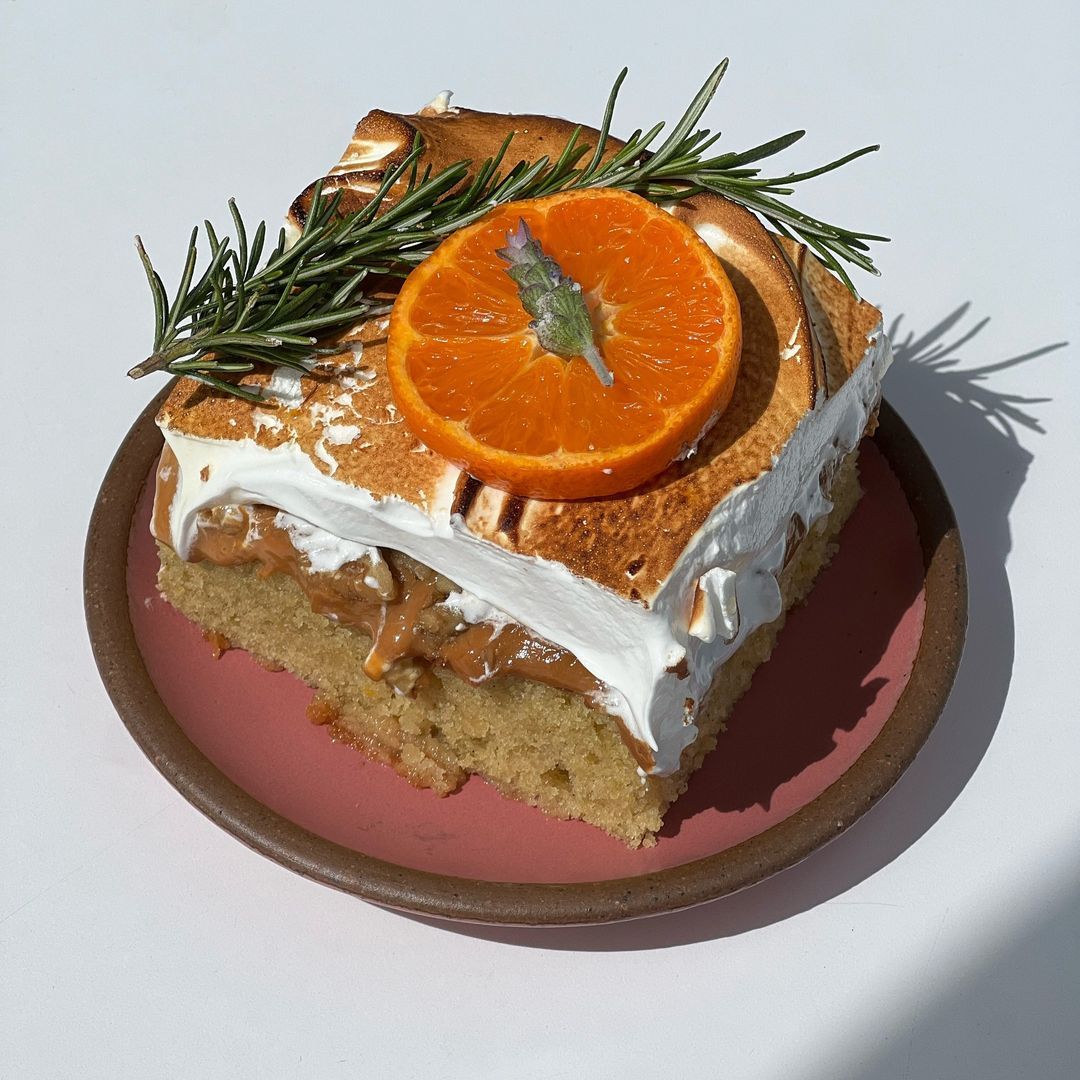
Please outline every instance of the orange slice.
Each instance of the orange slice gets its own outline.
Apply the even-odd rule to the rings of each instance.
[[[576,499],[627,491],[659,473],[695,441],[729,403],[738,369],[742,325],[736,294],[718,259],[690,227],[639,196],[613,189],[595,189],[506,204],[450,236],[405,280],[391,314],[387,355],[393,398],[412,431],[432,450],[487,483],[520,495],[553,499]],[[543,249],[581,287],[592,319],[594,339],[615,382],[606,388],[583,357],[563,359],[542,349],[503,259],[497,253],[522,218]]]

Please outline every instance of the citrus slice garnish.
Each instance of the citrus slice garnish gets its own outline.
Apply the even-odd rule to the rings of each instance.
[[[659,473],[699,438],[731,400],[741,349],[741,322],[737,297],[718,259],[689,226],[639,196],[613,189],[595,189],[506,204],[447,238],[404,282],[391,316],[386,352],[393,398],[410,429],[431,449],[484,482],[519,495],[552,499],[578,499],[630,490]],[[578,355],[564,358],[543,347],[518,285],[508,271],[508,241],[515,233],[533,240],[582,291],[602,365]]]

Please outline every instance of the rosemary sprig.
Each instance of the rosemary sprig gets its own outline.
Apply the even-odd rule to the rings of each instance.
[[[558,158],[520,161],[502,173],[512,137],[474,171],[470,161],[460,161],[435,174],[418,166],[423,149],[418,138],[407,157],[385,176],[377,192],[361,210],[342,216],[337,213],[341,192],[326,199],[317,183],[308,216],[299,238],[289,247],[283,228],[271,253],[261,265],[267,227],[261,222],[251,239],[234,201],[228,201],[236,238],[219,237],[209,221],[204,222],[210,262],[196,281],[199,229],[193,229],[180,282],[171,302],[138,237],[136,242],[156,308],[153,354],[128,372],[134,379],[158,370],[188,375],[222,391],[256,401],[260,395],[227,379],[263,363],[310,371],[319,357],[318,335],[387,313],[390,306],[364,290],[375,275],[404,276],[447,236],[503,203],[575,189],[610,187],[630,190],[657,203],[677,202],[704,191],[719,194],[753,211],[785,236],[802,240],[855,292],[843,262],[876,274],[868,243],[888,238],[833,226],[794,209],[784,200],[799,182],[820,176],[879,148],[870,145],[812,170],[764,178],[758,163],[795,144],[806,132],[792,132],[743,152],[705,156],[721,135],[696,127],[729,66],[726,58],[717,66],[665,139],[653,149],[665,125],[634,131],[623,147],[605,160],[616,99],[628,70],[620,72],[609,96],[595,147],[583,141],[577,127]]]

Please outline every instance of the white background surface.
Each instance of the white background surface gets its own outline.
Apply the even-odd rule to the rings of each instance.
[[[1080,1057],[1080,814],[1076,575],[1078,351],[1076,45],[1080,28],[1071,3],[561,4],[459,4],[53,3],[6,0],[0,5],[3,91],[3,528],[0,952],[0,1074],[4,1077],[505,1077],[1064,1078]],[[784,161],[799,168],[877,140],[885,150],[805,190],[805,209],[895,238],[879,252],[882,280],[861,279],[866,293],[919,338],[952,316],[942,339],[957,367],[934,371],[909,348],[888,378],[886,392],[932,453],[964,527],[972,589],[970,644],[951,704],[922,755],[888,798],[841,839],[798,868],[739,896],[675,917],[601,929],[536,932],[452,929],[385,912],[301,879],[240,846],[174,794],[127,737],[98,681],[83,628],[80,574],[85,523],[112,452],[157,383],[130,383],[122,373],[147,351],[152,312],[130,238],[138,229],[170,282],[191,225],[235,195],[248,216],[276,219],[298,189],[337,158],[356,119],[370,107],[410,110],[450,86],[461,104],[597,120],[614,73],[630,65],[615,132],[675,116],[722,54],[734,62],[708,119],[737,150],[801,125],[811,133]],[[986,416],[1011,408],[1025,413],[1005,435]]]

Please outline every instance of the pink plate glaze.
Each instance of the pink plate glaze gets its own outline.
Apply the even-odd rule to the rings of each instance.
[[[679,865],[723,851],[775,825],[816,798],[851,766],[887,722],[908,680],[919,646],[925,607],[923,558],[912,513],[901,487],[874,442],[865,439],[859,459],[865,496],[842,533],[840,552],[821,575],[808,604],[791,612],[775,651],[737,707],[719,746],[672,809],[656,846],[634,851],[589,825],[550,819],[539,811],[507,799],[475,776],[448,799],[414,788],[387,767],[370,762],[305,719],[310,689],[289,673],[269,673],[238,649],[216,660],[199,630],[159,597],[155,587],[157,554],[148,529],[152,492],[148,483],[140,498],[129,541],[127,581],[132,624],[150,676],[168,710],[193,743],[240,788],[293,823],[342,846],[403,866],[457,877],[516,882],[583,882],[638,875]]]

